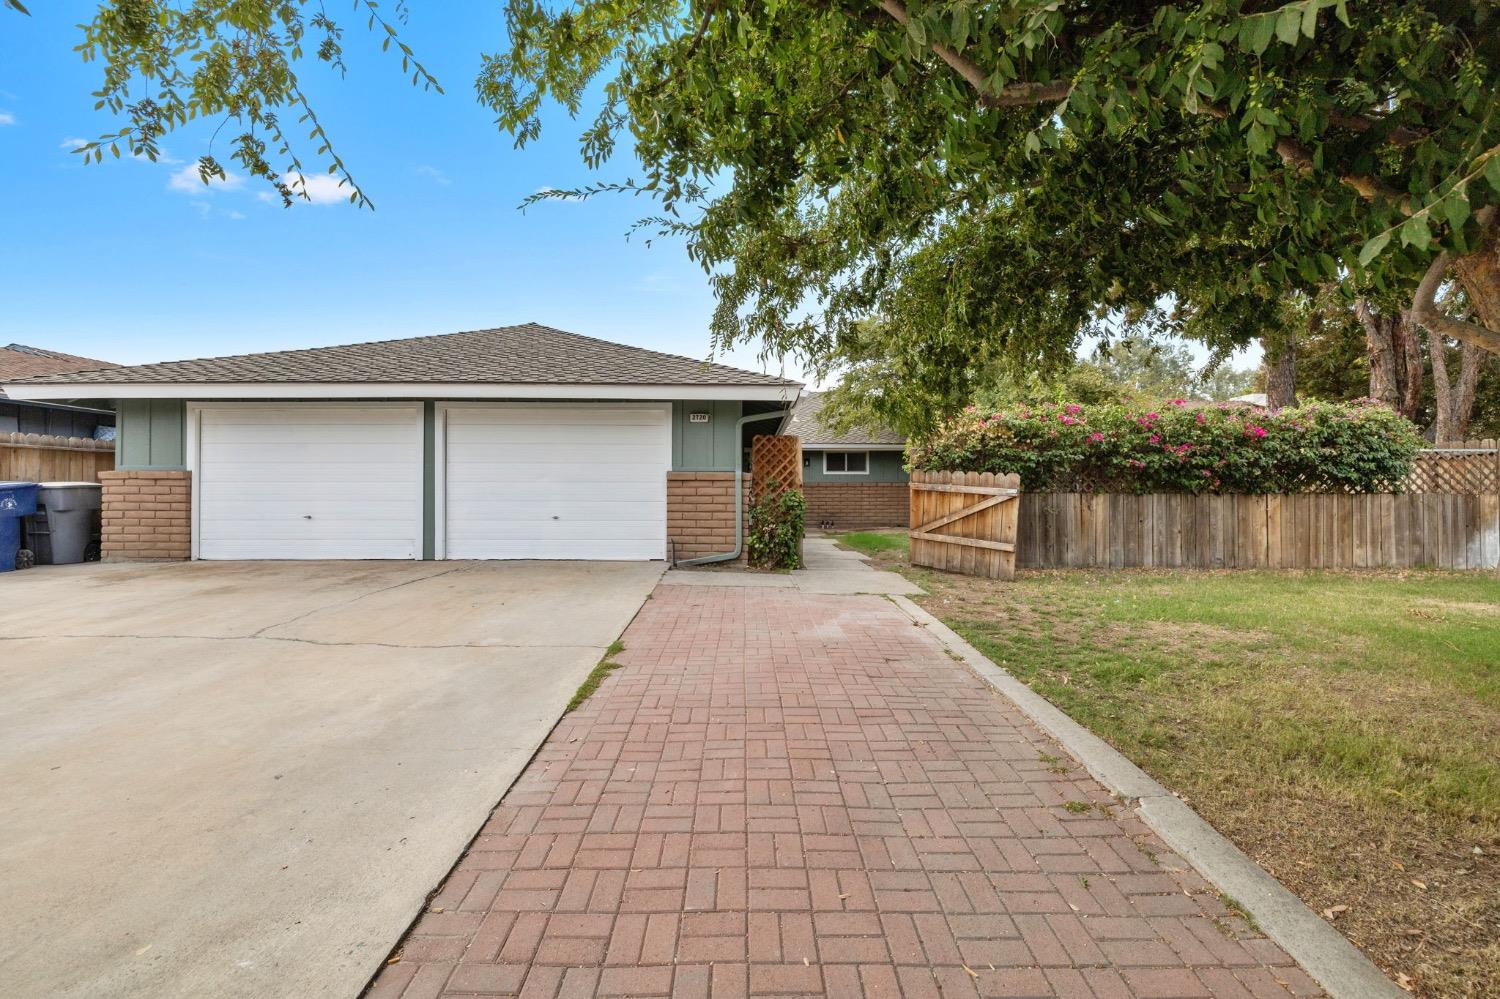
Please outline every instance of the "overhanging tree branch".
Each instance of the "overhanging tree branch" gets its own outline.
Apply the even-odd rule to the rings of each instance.
[[[1472,344],[1492,353],[1500,354],[1500,333],[1481,324],[1452,317],[1437,303],[1437,294],[1446,277],[1453,258],[1446,250],[1435,257],[1419,284],[1414,296],[1411,311],[1412,320],[1436,335],[1450,337],[1463,343]],[[1488,229],[1496,222],[1496,208],[1488,205],[1474,216],[1482,229]]]
[[[1046,83],[1025,82],[1009,84],[996,91],[988,85],[988,76],[980,66],[952,47],[939,42],[931,42],[927,47],[963,78],[976,92],[982,107],[1018,107],[1058,102],[1067,98],[1073,89],[1071,82],[1063,80]],[[1338,178],[1366,200],[1386,199],[1397,201],[1403,213],[1410,214],[1410,200],[1376,177],[1350,174]],[[1279,137],[1274,147],[1283,162],[1301,172],[1314,169],[1314,155],[1305,146],[1288,137]],[[1329,116],[1332,124],[1364,134],[1381,124],[1375,119],[1335,112]],[[878,6],[904,27],[910,22],[910,15],[902,0],[878,0]],[[1392,130],[1385,140],[1400,146],[1420,140],[1421,133],[1403,127]],[[1199,111],[1222,120],[1229,116],[1228,110],[1212,105],[1201,105]],[[1136,90],[1136,83],[1130,82],[1126,88],[1133,94]]]

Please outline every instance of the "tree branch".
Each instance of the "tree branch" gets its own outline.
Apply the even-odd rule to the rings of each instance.
[[[1411,320],[1438,336],[1448,336],[1463,343],[1472,344],[1492,353],[1500,354],[1500,333],[1481,324],[1449,316],[1436,301],[1437,294],[1447,275],[1452,259],[1450,252],[1444,251],[1436,256],[1421,280],[1414,295],[1411,311]],[[1484,229],[1488,229],[1496,220],[1496,206],[1487,206],[1475,215],[1475,220]]]
[[[1058,101],[1066,98],[1073,88],[1068,81],[1055,81],[1051,83],[1018,83],[1008,85],[994,92],[987,83],[987,75],[976,63],[949,46],[934,42],[928,47],[972,86],[978,95],[982,107],[1004,107],[1027,106]],[[879,0],[878,5],[900,24],[906,26],[910,20],[909,13],[901,0]]]
[[[981,107],[1018,107],[1057,102],[1066,99],[1072,91],[1072,83],[1065,80],[1042,83],[1026,82],[1009,84],[997,91],[989,87],[987,74],[976,63],[950,46],[934,42],[928,48],[961,76],[976,91]],[[1377,178],[1363,175],[1342,175],[1339,180],[1367,200],[1386,198],[1397,202],[1405,215],[1411,212],[1409,199]],[[1308,149],[1288,136],[1277,140],[1274,148],[1285,164],[1301,171],[1311,171],[1314,165],[1314,157]],[[1362,133],[1369,131],[1381,123],[1376,120],[1333,111],[1329,121],[1337,126]],[[904,27],[910,22],[910,16],[902,0],[878,0],[878,6]],[[1420,140],[1422,134],[1399,126],[1386,138],[1400,146]],[[1228,118],[1228,110],[1208,104],[1200,111],[1220,119]],[[1132,94],[1136,89],[1133,83],[1127,87]]]

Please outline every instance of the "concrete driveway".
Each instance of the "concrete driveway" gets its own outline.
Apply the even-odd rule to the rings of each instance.
[[[0,882],[0,996],[356,996],[552,726],[577,685],[635,614],[663,572],[659,563],[195,563],[42,568],[0,576]]]

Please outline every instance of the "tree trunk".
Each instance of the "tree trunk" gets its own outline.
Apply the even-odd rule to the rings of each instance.
[[[1370,367],[1370,397],[1381,402],[1409,419],[1415,418],[1420,405],[1425,369],[1419,342],[1408,313],[1404,311],[1377,312],[1368,300],[1361,298],[1355,302],[1355,314],[1365,329],[1367,350]]]
[[[1500,233],[1492,228],[1486,241],[1474,252],[1452,260],[1451,274],[1464,291],[1474,318],[1483,326],[1493,331],[1500,331]]]
[[[1435,411],[1432,434],[1435,444],[1444,445],[1463,441],[1467,435],[1476,396],[1478,380],[1485,353],[1482,349],[1471,343],[1461,343],[1461,366],[1456,386],[1448,380],[1446,346],[1441,337],[1429,332],[1428,339],[1435,391]]]
[[[1367,299],[1360,298],[1355,304],[1355,314],[1365,329],[1367,353],[1370,369],[1369,396],[1393,409],[1398,409],[1402,398],[1400,374],[1400,367],[1404,365],[1404,358],[1398,358],[1395,341],[1397,322],[1393,316],[1375,313]]]
[[[1484,357],[1484,352],[1474,344],[1466,343],[1462,345],[1460,375],[1452,400],[1453,410],[1450,422],[1454,441],[1462,441],[1467,439],[1469,426],[1475,401],[1480,370]]]
[[[1479,247],[1475,251],[1455,259],[1446,251],[1440,252],[1432,261],[1414,293],[1411,312],[1414,320],[1436,335],[1449,336],[1464,344],[1471,344],[1492,353],[1500,354],[1500,206],[1489,205],[1474,214],[1482,234]],[[1448,315],[1438,302],[1439,291],[1450,277],[1462,287],[1470,303],[1472,319],[1461,319]]]
[[[1295,384],[1296,364],[1296,338],[1289,332],[1274,341],[1270,338],[1262,338],[1267,373],[1266,384],[1267,406],[1273,410],[1296,406]],[[1321,317],[1314,311],[1315,321],[1321,321]]]
[[[1446,365],[1446,344],[1441,336],[1429,330],[1427,335],[1434,388],[1434,419],[1431,429],[1433,442],[1442,445],[1452,439],[1452,387],[1448,377]]]
[[[1399,319],[1395,332],[1395,339],[1397,343],[1397,355],[1400,361],[1402,392],[1398,411],[1408,419],[1415,419],[1420,407],[1425,371],[1417,330],[1411,320],[1409,312],[1403,310],[1399,315]]]

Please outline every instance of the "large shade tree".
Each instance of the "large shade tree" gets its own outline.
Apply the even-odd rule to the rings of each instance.
[[[1080,331],[1107,314],[1130,316],[1171,302],[1172,318],[1222,348],[1274,329],[1280,302],[1330,285],[1409,297],[1412,318],[1440,335],[1500,353],[1500,6],[1488,0],[1201,0],[1171,4],[1111,0],[774,0],[505,0],[508,36],[491,40],[475,88],[520,145],[539,136],[550,106],[590,119],[580,151],[601,179],[577,196],[618,189],[647,190],[659,206],[648,226],[682,236],[719,296],[712,330],[721,345],[750,339],[824,363],[838,356],[872,317],[909,345],[907,377],[947,398],[963,394],[965,378],[998,362],[1041,366],[1071,357]],[[163,133],[202,116],[232,120],[230,157],[295,200],[305,155],[359,190],[314,114],[297,75],[314,58],[339,67],[345,28],[318,3],[290,0],[112,0],[84,29],[81,51],[104,70],[97,100],[120,118],[120,132],[97,146],[151,153]],[[353,6],[419,84],[433,83],[374,0]],[[617,144],[630,144],[645,173],[629,181],[607,173]],[[1438,303],[1456,280],[1470,305],[1463,318]]]

